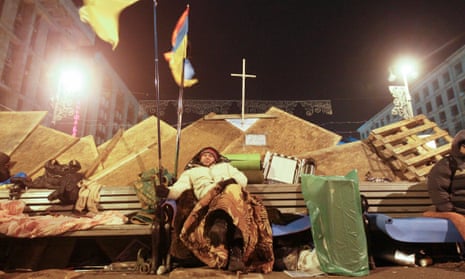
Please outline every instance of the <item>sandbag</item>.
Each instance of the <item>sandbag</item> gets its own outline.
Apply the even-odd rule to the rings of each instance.
[[[358,183],[358,176],[355,170],[344,176],[318,176],[307,174],[302,175],[302,192],[308,209],[312,227],[312,235],[322,271],[327,273],[348,276],[364,276],[369,274],[368,248],[363,219],[360,198]]]

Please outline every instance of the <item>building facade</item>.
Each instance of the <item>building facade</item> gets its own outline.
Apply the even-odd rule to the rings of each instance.
[[[463,46],[430,72],[426,74],[411,84],[410,89],[411,94],[413,111],[415,115],[423,114],[430,120],[436,123],[442,129],[447,131],[453,137],[460,129],[465,129],[465,46]],[[390,114],[394,105],[391,103],[361,126],[357,129],[361,139],[367,138],[371,130],[401,120],[399,116]]]
[[[139,107],[139,103],[105,58],[94,49],[95,35],[91,28],[80,21],[77,6],[72,0],[0,0],[0,110],[23,111],[48,111],[47,117],[42,124],[78,136],[93,135],[97,144],[102,143],[112,137],[119,128],[127,128],[141,121],[147,114]],[[66,91],[58,79],[60,67],[65,63],[73,63],[77,61],[80,63],[87,75],[86,85],[79,91]]]

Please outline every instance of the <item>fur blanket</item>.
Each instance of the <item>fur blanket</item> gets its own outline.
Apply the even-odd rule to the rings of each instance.
[[[215,268],[226,268],[228,263],[229,254],[227,248],[221,245],[217,247],[213,247],[205,233],[206,220],[211,212],[219,209],[225,211],[231,216],[234,226],[238,228],[241,232],[244,240],[243,255],[243,260],[248,272],[257,272],[268,273],[272,271],[274,261],[272,231],[265,208],[261,202],[244,190],[238,184],[230,184],[223,190],[219,185],[213,189],[204,197],[194,204],[189,205],[194,205],[187,218],[175,218],[174,231],[178,230],[181,227],[179,238],[183,245],[197,258],[210,267]],[[172,254],[178,255],[181,249],[174,238],[171,247]]]

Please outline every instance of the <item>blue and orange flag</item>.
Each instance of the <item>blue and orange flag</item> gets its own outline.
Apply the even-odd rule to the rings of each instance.
[[[80,19],[91,26],[97,35],[104,41],[112,45],[112,49],[114,50],[118,44],[119,40],[119,16],[122,10],[140,0],[84,0],[84,5],[79,10]]]
[[[164,54],[165,58],[169,64],[172,73],[175,81],[179,86],[190,87],[198,82],[198,80],[193,78],[195,73],[191,64],[186,57],[187,53],[188,31],[188,27],[189,5],[179,19],[177,23],[173,32],[171,41],[172,49],[171,51]],[[183,60],[184,62],[184,81],[182,85],[181,81],[181,77],[183,69]]]

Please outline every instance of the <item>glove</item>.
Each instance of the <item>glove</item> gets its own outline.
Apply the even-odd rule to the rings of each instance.
[[[30,188],[31,184],[31,179],[28,177],[11,177],[10,180],[10,182],[18,186],[23,189]]]
[[[157,185],[156,187],[155,185],[155,189],[156,197],[162,198],[166,198],[167,197],[169,193],[169,189],[166,187],[161,185]]]
[[[237,184],[236,180],[233,178],[229,178],[229,179],[218,182],[219,183],[217,184],[223,188],[229,185],[230,184]]]

